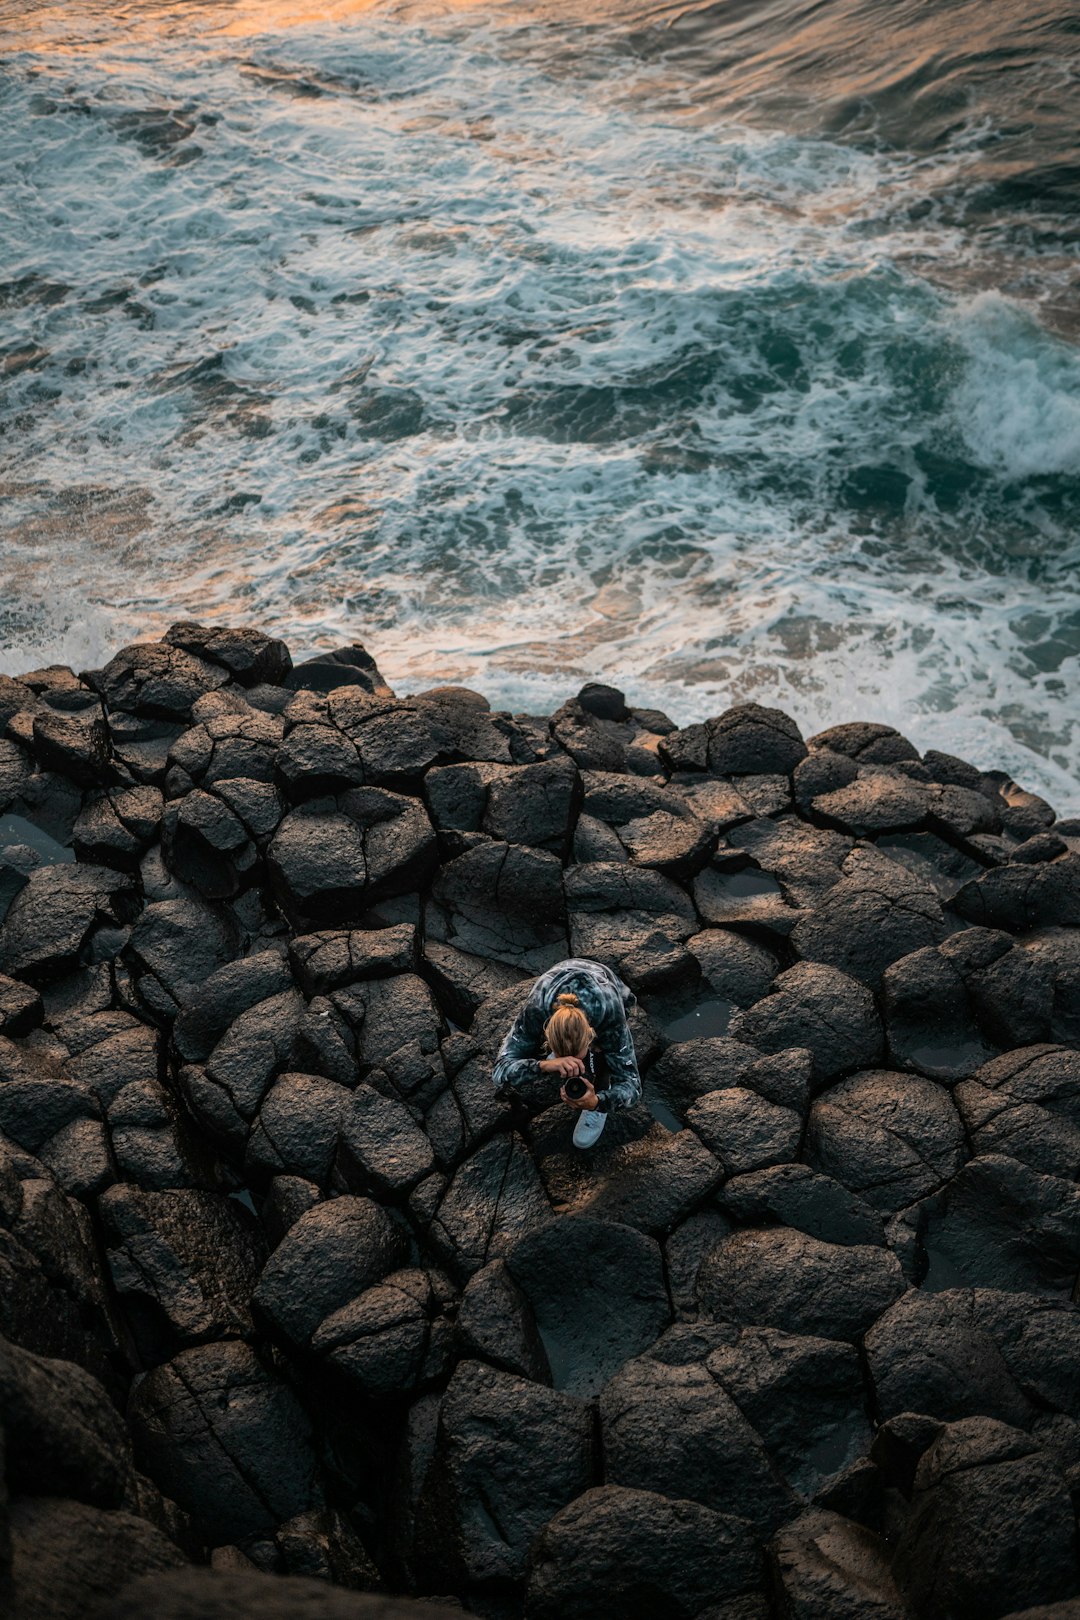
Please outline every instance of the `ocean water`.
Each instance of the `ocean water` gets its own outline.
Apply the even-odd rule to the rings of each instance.
[[[13,673],[55,659],[86,667],[179,617],[259,623],[288,638],[296,653],[361,638],[399,691],[465,681],[512,708],[547,709],[589,678],[606,679],[684,723],[750,698],[787,708],[808,732],[846,718],[878,718],[1046,793],[1062,813],[1080,811],[1080,145],[1080,21],[1065,0],[734,0],[725,4],[380,5],[304,0],[42,4],[0,0],[0,668]]]

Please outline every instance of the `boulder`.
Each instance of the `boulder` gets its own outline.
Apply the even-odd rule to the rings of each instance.
[[[606,1482],[695,1501],[719,1511],[721,1504],[734,1500],[758,1537],[764,1540],[793,1510],[792,1496],[773,1468],[762,1441],[730,1396],[701,1364],[673,1365],[646,1355],[627,1363],[605,1386],[598,1400]]]
[[[434,866],[436,854],[434,832],[424,810],[415,800],[366,786],[330,799],[315,799],[286,813],[267,851],[270,880],[280,904],[296,925],[347,923],[366,907],[385,896],[407,892],[426,879]]]
[[[1080,853],[1069,850],[1055,859],[1039,863],[1013,862],[992,868],[962,887],[953,901],[954,908],[961,917],[977,925],[1019,933],[1039,927],[1074,926],[1080,911]]]
[[[945,1269],[950,1282],[1023,1293],[1071,1295],[1080,1263],[1080,1190],[1073,1182],[1040,1173],[1003,1155],[983,1155],[968,1162],[927,1208],[924,1244],[932,1266]]]
[[[245,1163],[254,1174],[271,1175],[284,1174],[300,1176],[321,1186],[328,1185],[346,1109],[352,1104],[352,1093],[336,1082],[312,1075],[288,1072],[276,1078],[263,1100],[246,1145]]]
[[[908,1611],[889,1568],[887,1548],[881,1538],[865,1527],[817,1507],[805,1513],[778,1532],[769,1548],[770,1575],[781,1613],[793,1620],[907,1620]]]
[[[130,1442],[122,1419],[98,1380],[73,1363],[36,1355],[0,1339],[0,1401],[4,1416],[4,1459],[9,1490],[25,1496],[54,1495],[69,1497],[102,1508],[118,1508],[124,1500],[132,1469]]]
[[[183,1345],[252,1332],[249,1302],[266,1252],[262,1237],[239,1204],[219,1193],[199,1190],[148,1191],[116,1185],[100,1196],[98,1207],[104,1229],[107,1262],[114,1287],[125,1306],[126,1316],[145,1366],[163,1360]]]
[[[335,989],[368,978],[377,978],[411,971],[416,964],[417,930],[407,922],[374,929],[354,930],[326,930],[293,938],[289,944],[289,959],[295,979],[307,997],[326,995]]]
[[[827,823],[858,838],[920,827],[927,822],[933,800],[929,788],[888,766],[866,765],[859,767],[857,778],[850,784],[816,795],[810,803],[813,813]]]
[[[465,1279],[492,1259],[504,1255],[518,1239],[545,1226],[551,1217],[550,1205],[528,1149],[517,1134],[502,1134],[476,1149],[456,1169],[439,1203],[427,1235],[440,1258],[458,1276]]]
[[[868,1067],[879,1059],[883,1044],[882,1028],[871,992],[863,985],[837,969],[819,963],[799,963],[778,975],[766,997],[733,1017],[729,1035],[771,1054],[795,1047],[807,1048],[812,1054],[815,1075],[820,1083],[849,1070]]]
[[[643,1233],[612,1221],[574,1215],[551,1223],[513,1244],[505,1260],[511,1277],[533,1314],[555,1388],[586,1397],[596,1393],[622,1365],[648,1347],[672,1318],[665,1283],[659,1244]]]
[[[433,1457],[420,1496],[421,1557],[445,1579],[448,1573],[454,1584],[503,1584],[524,1579],[530,1544],[553,1515],[591,1486],[594,1470],[591,1410],[585,1401],[477,1362],[463,1361],[456,1369],[441,1400]]]
[[[702,1097],[687,1111],[687,1123],[715,1155],[727,1176],[737,1176],[772,1165],[787,1164],[797,1156],[802,1135],[803,1121],[798,1113],[770,1102],[747,1088],[730,1087],[711,1092]]]
[[[983,1065],[972,1077],[955,1088],[956,1104],[976,1154],[1005,1154],[1039,1171],[1075,1181],[1080,1179],[1080,1053],[1064,1047],[1042,1044],[1008,1052]]]
[[[820,1173],[801,1163],[783,1163],[731,1177],[720,1194],[725,1209],[741,1224],[783,1224],[826,1242],[837,1244],[884,1244],[883,1218],[873,1207],[832,1177]]]
[[[853,1341],[859,1338],[905,1290],[906,1284],[897,1258],[885,1249],[867,1246],[829,1244],[788,1228],[736,1231],[716,1245],[703,1260],[698,1279],[698,1295],[703,1308],[714,1320],[776,1327],[813,1336]]]
[[[211,1546],[263,1533],[310,1506],[318,1497],[310,1425],[291,1389],[272,1377],[249,1346],[235,1340],[190,1348],[135,1381],[127,1414],[137,1461],[164,1493],[191,1514],[196,1529]]]
[[[841,865],[843,875],[795,925],[790,937],[792,948],[804,959],[826,963],[875,989],[886,967],[914,950],[938,944],[945,936],[945,918],[936,892],[898,863],[871,849],[854,848]]]
[[[127,1512],[108,1511],[57,1496],[17,1498],[10,1508],[11,1569],[18,1620],[98,1620],[122,1585],[140,1576],[181,1566],[187,1561],[172,1541],[141,1517]]]
[[[412,1394],[427,1374],[443,1372],[449,1346],[445,1323],[438,1323],[439,1302],[424,1271],[411,1268],[397,1271],[330,1314],[320,1325],[312,1338],[312,1349],[345,1377],[367,1398],[380,1401]],[[440,1329],[444,1352],[434,1368],[428,1369],[432,1348]]]
[[[687,940],[687,948],[699,964],[703,979],[716,997],[728,1001],[739,1007],[748,1007],[765,996],[780,967],[778,957],[765,946],[731,929],[713,928],[704,930]]]
[[[865,1350],[877,1414],[885,1421],[905,1412],[920,1411],[944,1422],[981,1415],[1028,1428],[1034,1418],[1032,1404],[1009,1369],[997,1337],[977,1317],[972,1289],[954,1289],[934,1294],[913,1289],[894,1304],[866,1334]],[[1035,1302],[1018,1297],[1028,1307]]]
[[[805,1156],[810,1166],[832,1177],[882,1213],[893,1213],[943,1186],[960,1168],[967,1154],[963,1126],[947,1091],[935,1082],[916,1075],[875,1070],[858,1073],[821,1094],[811,1106],[807,1130]]]
[[[607,1484],[586,1492],[550,1519],[536,1542],[531,1557],[524,1613],[527,1620],[607,1620],[614,1613],[658,1620],[681,1620],[714,1612],[715,1604],[760,1585],[759,1554],[752,1530],[743,1518],[664,1495]]]
[[[343,1196],[315,1206],[296,1221],[267,1261],[251,1302],[260,1315],[293,1346],[306,1346],[324,1319],[405,1262],[408,1249],[403,1231],[379,1205],[366,1198]]]
[[[151,1614],[158,1620],[218,1620],[435,1620],[446,1608],[427,1602],[345,1590],[323,1578],[261,1573],[253,1568],[223,1570],[216,1567],[188,1567],[163,1575],[146,1575],[123,1586],[101,1620],[144,1620]]]
[[[165,633],[164,641],[210,663],[221,666],[238,685],[248,688],[264,683],[277,685],[284,681],[292,668],[292,659],[286,644],[252,627],[203,626],[190,620],[173,624]]]
[[[100,671],[89,671],[84,677],[101,696],[110,710],[118,710],[143,717],[175,721],[190,720],[192,708],[201,696],[226,684],[230,673],[219,665],[165,642],[150,642],[131,645],[123,649]]]
[[[496,1259],[473,1275],[464,1289],[457,1321],[457,1334],[465,1356],[484,1360],[520,1377],[547,1384],[553,1383],[551,1369],[533,1310],[503,1259]]]
[[[107,867],[67,863],[37,867],[14,899],[0,929],[0,970],[38,985],[54,979],[75,966],[96,928],[117,929],[133,921],[138,911],[138,900],[130,877]]]
[[[893,1569],[900,1587],[916,1612],[938,1611],[959,1617],[1005,1616],[1022,1604],[1054,1601],[1076,1595],[1075,1519],[1066,1483],[1051,1457],[1026,1433],[994,1419],[974,1416],[946,1426],[922,1456],[915,1475],[912,1509],[896,1546]]]
[[[791,1334],[774,1328],[753,1326],[726,1330],[705,1356],[705,1368],[727,1393],[764,1442],[773,1464],[796,1491],[809,1495],[863,1455],[869,1446],[870,1434],[859,1354],[850,1344],[812,1336]]]

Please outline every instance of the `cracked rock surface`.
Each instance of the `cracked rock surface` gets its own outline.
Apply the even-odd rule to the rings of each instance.
[[[396,697],[363,647],[340,648],[295,667],[285,644],[254,629],[181,624],[92,671],[50,670],[0,681],[0,813],[18,829],[0,856],[0,1610],[20,1620],[413,1620],[458,1611],[493,1620],[986,1620],[1080,1613],[1076,1512],[1080,1494],[1080,828],[1003,776],[914,746],[890,727],[857,721],[806,739],[784,713],[750,703],[685,729],[594,682],[550,717],[502,713],[461,687]],[[552,1087],[495,1096],[491,1060],[534,975],[571,954],[604,960],[630,984],[644,1095],[583,1155]]]

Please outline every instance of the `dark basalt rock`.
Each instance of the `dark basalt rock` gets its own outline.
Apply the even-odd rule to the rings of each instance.
[[[880,1019],[870,990],[833,967],[815,963],[799,963],[778,975],[766,996],[731,1020],[730,1036],[772,1054],[796,1047],[808,1049],[812,1055],[815,1076],[822,1082],[849,1070],[872,1065],[882,1054],[883,1040]]]
[[[713,1612],[718,1602],[754,1588],[760,1583],[759,1557],[749,1525],[741,1518],[671,1496],[606,1484],[588,1491],[551,1518],[538,1540],[531,1557],[525,1608],[526,1620],[600,1620],[614,1612],[673,1620]]]
[[[721,1241],[702,1261],[697,1290],[703,1307],[716,1320],[776,1327],[816,1336],[855,1341],[905,1290],[905,1281],[895,1255],[877,1247],[831,1245],[786,1227],[736,1232]]]
[[[406,893],[430,874],[436,858],[434,834],[424,810],[415,801],[375,788],[358,788],[333,800],[316,799],[287,813],[268,848],[269,876],[281,906],[297,925],[347,923],[366,907],[388,895]]]
[[[206,661],[222,666],[238,685],[247,688],[263,683],[277,685],[283,682],[292,669],[292,660],[286,644],[253,628],[206,627],[194,622],[186,621],[173,624],[165,634],[164,641]]]
[[[1050,1455],[1025,1433],[991,1418],[973,1417],[946,1426],[924,1454],[916,1470],[912,1508],[895,1553],[894,1572],[910,1603],[921,1613],[931,1607],[960,1616],[1003,1616],[1030,1598],[1049,1602],[1076,1595],[1075,1518],[1066,1482]]]
[[[816,1508],[804,1514],[777,1534],[769,1549],[770,1575],[783,1614],[794,1620],[907,1620],[908,1610],[889,1568],[887,1549],[881,1538],[861,1525],[854,1524],[835,1513]]]
[[[701,1363],[674,1364],[647,1356],[628,1362],[605,1386],[598,1401],[606,1482],[635,1489],[659,1491],[708,1506],[722,1500],[734,1500],[761,1540],[792,1512],[792,1497],[774,1470],[762,1441],[731,1397]]]
[[[915,1075],[873,1071],[852,1076],[819,1096],[810,1108],[805,1155],[811,1166],[833,1177],[880,1212],[892,1214],[942,1186],[960,1169],[966,1155],[963,1126],[948,1093],[934,1082]]]
[[[317,1493],[310,1424],[287,1384],[273,1378],[248,1346],[234,1339],[188,1349],[135,1382],[128,1414],[137,1461],[172,1499],[187,1511],[210,1546],[262,1533],[310,1506]]]
[[[456,1369],[441,1400],[433,1456],[421,1493],[421,1558],[469,1583],[484,1586],[523,1578],[531,1542],[558,1510],[590,1487],[594,1476],[592,1418],[588,1405],[575,1397],[514,1376],[478,1362],[463,1361]],[[551,1447],[539,1452],[533,1440],[537,1432],[546,1435]]]
[[[0,1206],[0,1372],[10,1504],[0,1512],[0,1605],[30,1620],[297,1612],[338,1617],[442,1612],[446,1601],[495,1620],[713,1620],[1058,1613],[1079,1602],[1070,1499],[1080,1491],[1080,1192],[1079,828],[1009,780],[860,721],[804,741],[788,717],[752,704],[685,729],[592,682],[552,717],[496,713],[481,695],[451,686],[397,699],[363,648],[342,648],[293,670],[286,647],[261,631],[183,624],[82,680],[59,666],[0,684]],[[548,1075],[496,1096],[490,1066],[534,974],[572,953],[606,961],[639,993],[630,1020],[646,1094],[583,1153]],[[429,1608],[383,1595],[402,1588],[447,1596]]]

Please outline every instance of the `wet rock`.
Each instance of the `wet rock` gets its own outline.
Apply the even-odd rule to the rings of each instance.
[[[738,1176],[773,1165],[789,1163],[797,1154],[802,1134],[802,1119],[794,1111],[772,1104],[746,1088],[734,1087],[706,1094],[687,1113],[687,1123],[714,1153],[728,1176]]]
[[[815,1507],[778,1532],[769,1549],[770,1572],[782,1613],[794,1620],[906,1620],[907,1609],[889,1569],[887,1549],[882,1539],[871,1531],[832,1512]]]
[[[936,893],[903,867],[878,853],[859,847],[846,856],[841,869],[843,876],[819,899],[815,907],[797,923],[791,934],[791,945],[802,958],[830,964],[874,989],[888,965],[913,951],[939,943],[945,935],[944,915]]]
[[[305,1346],[324,1319],[405,1262],[407,1245],[402,1230],[380,1206],[366,1198],[342,1196],[316,1206],[297,1220],[267,1261],[253,1298],[253,1305],[272,1326],[294,1345]]]
[[[737,1231],[721,1241],[704,1259],[698,1278],[698,1293],[702,1306],[716,1320],[769,1326],[820,1337],[855,1341],[907,1287],[898,1260],[890,1253],[877,1247],[829,1244],[788,1228]]]
[[[531,1557],[525,1608],[526,1620],[597,1620],[613,1612],[649,1615],[655,1620],[676,1620],[712,1612],[712,1605],[759,1585],[759,1557],[750,1528],[743,1519],[701,1505],[650,1492],[605,1485],[588,1491],[552,1518],[544,1528]]]
[[[721,1195],[724,1208],[742,1224],[780,1224],[796,1228],[810,1236],[834,1244],[881,1244],[885,1241],[881,1214],[834,1178],[818,1173],[805,1164],[783,1163],[735,1176],[725,1184]]]
[[[250,1348],[236,1340],[190,1348],[135,1382],[128,1412],[137,1461],[166,1495],[190,1513],[197,1530],[212,1545],[264,1533],[312,1505],[318,1496],[309,1422],[291,1391],[271,1376]]]
[[[170,1540],[142,1518],[126,1512],[107,1511],[57,1496],[17,1498],[10,1508],[11,1566],[17,1613],[21,1620],[95,1620],[123,1584],[147,1573],[173,1569],[185,1562],[184,1556]]]
[[[732,1018],[730,1036],[773,1054],[792,1048],[805,1048],[811,1051],[816,1079],[822,1082],[848,1070],[871,1065],[880,1057],[883,1043],[882,1029],[872,995],[866,987],[833,967],[815,963],[799,963],[778,975],[766,997]]]
[[[919,1076],[883,1071],[870,1071],[852,1076],[818,1097],[811,1107],[807,1130],[805,1157],[812,1167],[833,1177],[880,1212],[893,1213],[944,1185],[959,1169],[967,1155],[962,1124],[948,1093],[934,1082]]]
[[[647,1355],[626,1364],[607,1384],[600,1395],[599,1410],[606,1479],[609,1483],[695,1501],[705,1506],[737,1499],[741,1513],[762,1539],[792,1512],[792,1496],[773,1469],[762,1441],[725,1390],[701,1364],[672,1365]]]
[[[456,1581],[483,1584],[522,1580],[531,1542],[557,1511],[589,1488],[593,1478],[592,1415],[586,1402],[474,1361],[459,1363],[440,1404],[434,1455],[421,1495],[422,1546],[430,1563]],[[534,1445],[537,1432],[546,1436],[543,1451]]]
[[[552,1384],[552,1373],[532,1308],[515,1282],[504,1260],[498,1259],[476,1272],[464,1290],[457,1321],[457,1332],[464,1356],[482,1359],[520,1377],[546,1384]]]
[[[363,907],[387,895],[404,893],[428,876],[436,859],[434,832],[422,807],[414,801],[374,788],[359,788],[334,800],[314,800],[287,813],[269,846],[268,863],[271,882],[282,907],[297,925],[347,922]]]
[[[712,865],[698,875],[693,886],[694,902],[703,921],[711,927],[752,927],[782,940],[790,934],[801,916],[800,910],[789,903],[774,876],[748,864],[733,871],[726,857],[722,854],[715,857]]]
[[[628,1360],[649,1346],[671,1319],[659,1245],[646,1234],[615,1222],[576,1215],[551,1223],[514,1243],[507,1254],[507,1269],[533,1312],[555,1387],[582,1396],[593,1395]],[[589,1279],[588,1294],[582,1291],[582,1277]]]
[[[912,1511],[899,1539],[892,1568],[911,1605],[923,1613],[929,1606],[957,1616],[1004,1616],[1021,1604],[1055,1601],[1076,1594],[1075,1521],[1065,1481],[1048,1454],[1023,1432],[990,1418],[976,1417],[948,1425],[924,1454],[916,1470]]]
[[[933,1263],[946,1265],[954,1282],[1027,1293],[1071,1293],[1080,1264],[1080,1192],[1072,1182],[1040,1173],[1003,1155],[983,1155],[968,1162],[930,1206],[927,1213],[925,1245]]]
[[[733,929],[715,928],[704,930],[687,940],[687,948],[698,962],[703,978],[717,997],[731,1002],[738,1007],[746,1007],[761,999],[767,992],[780,967],[778,957],[765,946],[740,934]]]
[[[747,1327],[725,1331],[705,1354],[704,1363],[711,1377],[721,1385],[762,1439],[772,1461],[793,1488],[808,1495],[866,1452],[870,1436],[862,1377],[857,1353],[851,1345],[817,1337],[789,1334],[773,1328]]]
[[[264,683],[281,684],[292,669],[292,659],[285,643],[250,627],[205,627],[190,620],[173,624],[166,632],[163,640],[195,656],[224,668],[238,685],[247,688]]]
[[[1004,1154],[1039,1171],[1075,1181],[1080,1178],[1080,1054],[1065,1047],[1037,1045],[1006,1053],[981,1067],[971,1078],[956,1087],[956,1103],[976,1154]]]
[[[28,881],[14,899],[0,930],[0,970],[39,985],[75,967],[96,928],[117,929],[132,921],[138,912],[138,900],[129,877],[106,867],[80,863],[43,866],[31,872]]]
[[[757,863],[758,867],[775,878],[788,902],[795,907],[815,907],[842,877],[845,863],[853,851],[853,838],[838,831],[809,825],[796,816],[786,815],[776,819],[758,817],[729,831],[726,841],[731,852],[740,851]]]

